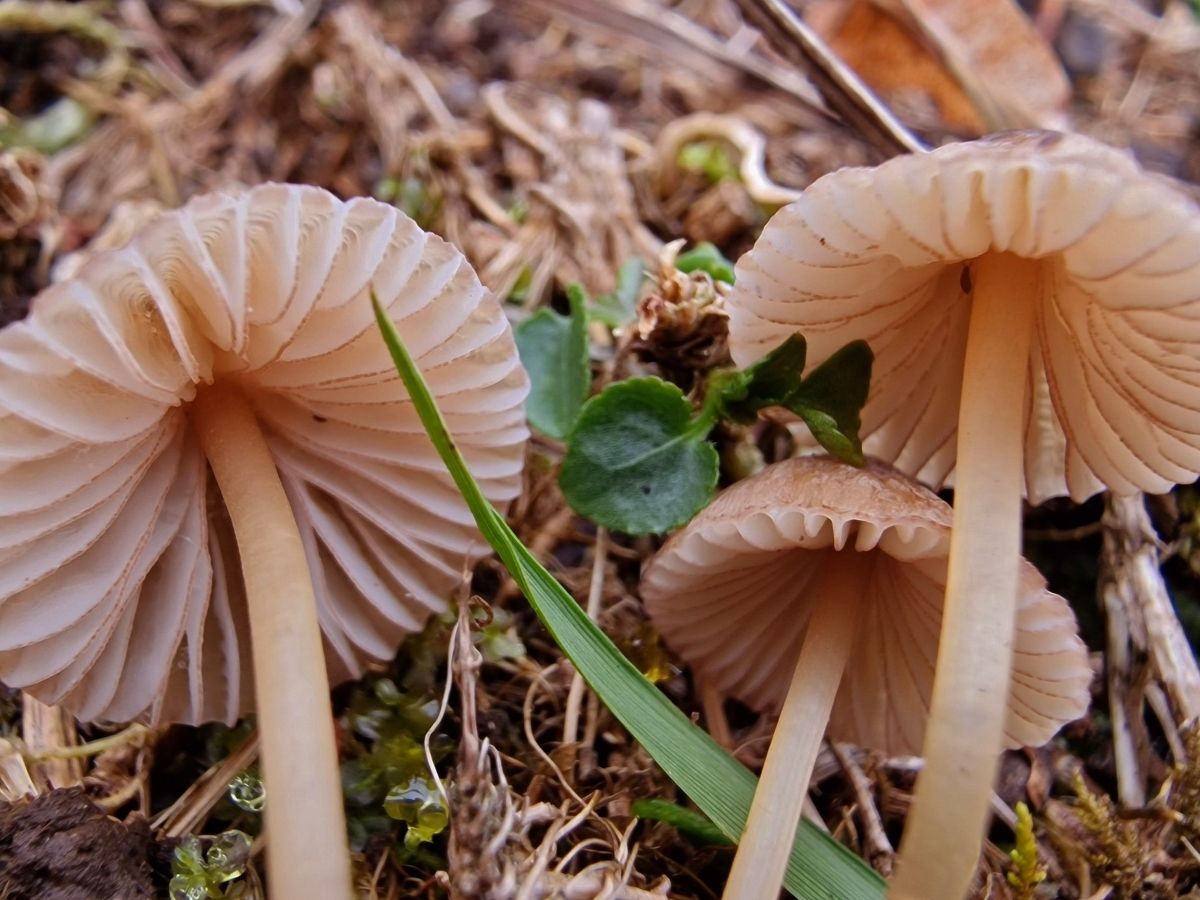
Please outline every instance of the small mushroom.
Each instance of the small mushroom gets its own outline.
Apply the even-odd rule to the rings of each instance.
[[[652,620],[670,646],[710,683],[755,708],[781,712],[751,812],[725,891],[725,897],[775,897],[778,891],[823,733],[894,754],[916,754],[922,745],[934,676],[951,534],[951,509],[934,494],[890,467],[871,460],[861,470],[824,456],[781,461],[727,489],[659,551],[645,571],[640,589]],[[1087,712],[1091,672],[1072,612],[1064,599],[1048,591],[1040,574],[1023,559],[1020,563],[1013,670],[1005,675],[1004,743],[1010,747],[1045,744],[1061,726]]]
[[[379,336],[368,294],[372,285],[426,373],[458,444],[491,500],[502,504],[518,492],[526,433],[522,408],[527,386],[503,312],[458,251],[385,204],[361,198],[346,203],[316,188],[270,184],[237,195],[205,195],[145,226],[126,247],[94,256],[71,278],[37,295],[27,318],[0,331],[0,679],[89,719],[227,723],[256,707],[269,797],[266,810],[272,894],[281,897],[349,897],[350,874],[328,686],[391,656],[400,640],[446,603],[466,558],[485,550],[467,509],[440,464]]]
[[[955,483],[955,521],[944,625],[921,776],[904,836],[892,893],[899,897],[960,900],[975,870],[1001,734],[1018,572],[1022,492],[1032,503],[1064,493],[1080,500],[1102,489],[1159,492],[1196,478],[1200,465],[1200,218],[1189,198],[1139,169],[1130,157],[1083,137],[1021,131],[892,160],[874,169],[845,169],[821,178],[771,220],[755,247],[738,264],[736,286],[728,299],[733,359],[744,366],[798,330],[806,336],[812,366],[852,339],[868,340],[875,354],[875,378],[863,415],[864,450],[935,486]]]

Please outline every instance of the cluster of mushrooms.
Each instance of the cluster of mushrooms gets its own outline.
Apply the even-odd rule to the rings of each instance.
[[[646,568],[641,592],[668,644],[719,689],[781,716],[725,896],[752,899],[777,893],[822,735],[926,758],[890,892],[894,897],[960,900],[976,867],[996,761],[1002,746],[1039,745],[1087,709],[1090,668],[1069,607],[1019,555],[1022,499],[1168,489],[1200,472],[1200,219],[1188,200],[1119,153],[1080,137],[1022,132],[827,175],[774,217],[740,265],[728,305],[734,359],[744,366],[800,331],[814,366],[853,338],[870,342],[877,366],[862,425],[869,464],[861,470],[816,454],[783,461],[733,486],[668,542]],[[88,720],[205,723],[258,712],[267,795],[268,870],[273,897],[343,898],[352,895],[328,686],[358,676],[447,603],[463,567],[485,547],[421,426],[373,322],[372,286],[425,374],[462,452],[490,500],[503,505],[518,493],[527,434],[522,405],[528,388],[503,311],[458,252],[385,204],[292,185],[197,197],[34,298],[28,318],[0,331],[0,679]],[[929,489],[955,486],[953,511]]]
[[[669,643],[712,684],[780,717],[725,897],[773,897],[778,889],[822,732],[882,750],[925,757],[888,896],[909,900],[962,900],[975,873],[1001,747],[1040,744],[1088,708],[1089,670],[1071,611],[1020,556],[1022,504],[1067,494],[1078,502],[1102,490],[1161,492],[1200,473],[1200,213],[1180,191],[1138,168],[1130,157],[1083,137],[1021,131],[825,175],[771,219],[754,248],[739,261],[728,308],[734,361],[746,366],[797,331],[805,335],[814,367],[852,339],[867,340],[877,360],[861,432],[872,463],[860,472],[819,457],[789,460],[735,485],[666,544],[644,573],[642,597]],[[954,486],[954,516],[935,496],[899,472],[935,488]]]

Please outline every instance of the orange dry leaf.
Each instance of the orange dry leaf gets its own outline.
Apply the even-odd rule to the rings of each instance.
[[[872,89],[893,106],[910,125],[939,127],[964,136],[979,136],[985,131],[985,124],[971,100],[945,65],[925,47],[913,31],[890,12],[867,0],[858,0],[847,5],[840,0],[808,6],[806,17],[841,57]]]
[[[990,129],[1035,127],[1064,128],[1064,112],[1071,93],[1067,77],[1054,53],[1014,0],[887,0],[896,3],[908,13],[914,26],[928,39],[971,97]]]
[[[1013,0],[856,0],[848,4],[840,0],[829,0],[809,5],[808,18],[850,66],[875,90],[906,113],[906,118],[920,117],[920,102],[928,102],[945,129],[969,136],[1006,128],[1064,128],[1064,112],[1070,93],[1069,82],[1052,51]]]

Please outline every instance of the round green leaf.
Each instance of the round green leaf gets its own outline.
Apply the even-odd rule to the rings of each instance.
[[[577,512],[612,530],[633,534],[662,533],[683,524],[712,498],[718,475],[718,454],[704,439],[712,422],[693,418],[691,405],[678,388],[657,378],[637,378],[614,384],[585,404],[568,439],[568,447],[560,472],[560,485],[568,502]]]

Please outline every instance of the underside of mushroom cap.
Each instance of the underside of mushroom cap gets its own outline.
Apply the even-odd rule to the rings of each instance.
[[[156,220],[124,248],[94,257],[76,275],[35,297],[29,317],[0,331],[0,679],[93,720],[232,721],[252,707],[249,640],[238,555],[230,523],[187,414],[188,402],[209,383],[237,384],[259,418],[300,529],[312,573],[331,680],[358,676],[369,661],[390,658],[400,640],[445,604],[467,560],[487,547],[428,440],[377,329],[368,295],[371,285],[396,323],[445,414],[450,430],[489,499],[502,504],[518,493],[526,435],[523,406],[528,384],[502,311],[459,252],[391,207],[365,198],[344,202],[317,188],[269,184],[240,194],[210,194]]]
[[[807,340],[811,367],[851,340],[864,338],[875,352],[874,378],[863,416],[864,450],[937,487],[948,482],[955,464],[957,417],[970,306],[970,262],[984,254],[1001,252],[1042,261],[1040,296],[1035,297],[1034,339],[1028,365],[1031,388],[1025,418],[1025,493],[1034,502],[1067,493],[1079,501],[1102,489],[1160,492],[1196,477],[1200,461],[1200,218],[1189,198],[1139,168],[1129,157],[1085,137],[1021,131],[891,160],[874,169],[844,169],[820,179],[771,219],[755,247],[738,262],[736,286],[728,299],[733,359],[746,366],[799,330]]]
[[[852,614],[859,620],[858,632],[829,723],[830,735],[895,754],[920,753],[937,655],[950,533],[950,509],[938,497],[889,467],[874,461],[859,470],[823,456],[782,461],[731,487],[665,544],[644,572],[641,589],[648,613],[670,647],[711,684],[759,710],[779,710],[805,636],[812,600],[810,589],[830,553],[858,553],[871,570],[866,594]],[[1047,591],[1039,572],[1023,560],[1012,680],[1005,737],[1009,746],[1044,744],[1063,725],[1087,712],[1091,672],[1073,614],[1064,599]]]

